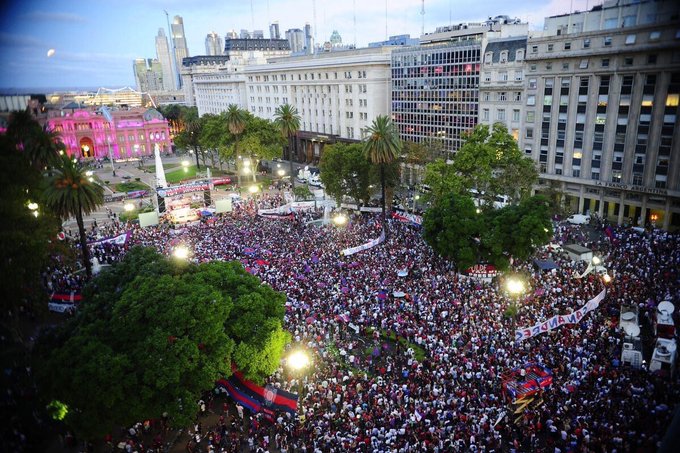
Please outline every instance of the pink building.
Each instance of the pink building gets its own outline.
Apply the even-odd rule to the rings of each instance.
[[[159,145],[161,152],[169,152],[172,144],[167,120],[155,109],[137,109],[110,111],[113,118],[113,124],[109,123],[99,111],[91,109],[79,109],[52,111],[47,120],[49,128],[58,132],[61,136],[69,156],[87,159],[93,158],[100,159],[109,156],[109,148],[114,160],[135,159],[144,156],[153,156],[155,144]]]

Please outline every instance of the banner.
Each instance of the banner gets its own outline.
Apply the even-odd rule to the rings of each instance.
[[[277,220],[293,220],[294,218],[293,214],[292,213],[288,214],[266,214],[258,213],[259,216],[266,219]]]
[[[82,301],[82,295],[74,291],[69,292],[71,293],[52,293],[50,296],[50,302],[60,304],[71,304]]]
[[[341,251],[341,255],[348,256],[355,254],[359,252],[367,250],[376,246],[385,241],[385,234],[384,229],[379,237],[359,246],[348,248]]]
[[[298,395],[286,391],[269,385],[265,387],[260,386],[251,381],[245,379],[241,372],[234,370],[234,374],[227,379],[221,379],[216,382],[217,386],[225,389],[233,399],[255,413],[259,412],[265,408],[268,408],[272,410],[288,412],[294,415],[297,411]]]
[[[606,289],[603,289],[599,294],[589,301],[582,307],[570,314],[564,315],[557,315],[543,322],[530,327],[521,328],[516,330],[516,341],[518,342],[558,328],[566,324],[576,324],[590,312],[598,308],[600,303],[604,298],[606,294]]]
[[[95,245],[99,244],[112,243],[118,245],[125,245],[131,233],[132,232],[128,231],[112,237],[102,239],[88,243],[88,245]]]
[[[62,313],[70,312],[75,311],[76,307],[76,305],[75,304],[63,303],[57,303],[49,302],[48,305],[48,309],[53,312]]]
[[[278,215],[291,213],[292,211],[290,202],[281,206],[273,208],[263,209],[258,209],[258,214],[261,215],[267,215],[276,214]]]
[[[395,219],[404,222],[409,222],[419,226],[422,225],[422,216],[410,213],[403,211],[393,211],[392,216]]]

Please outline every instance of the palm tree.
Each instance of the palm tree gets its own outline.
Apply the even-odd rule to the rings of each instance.
[[[367,130],[368,138],[364,144],[364,152],[367,158],[375,165],[380,165],[381,189],[382,219],[385,231],[387,232],[387,228],[385,208],[385,165],[394,162],[401,153],[402,148],[402,144],[397,131],[389,117],[381,115],[374,119],[373,123]]]
[[[290,164],[290,175],[292,187],[294,188],[295,182],[293,171],[293,147],[292,138],[300,130],[300,121],[301,119],[296,108],[288,104],[285,104],[278,107],[275,111],[275,123],[278,127],[283,135],[287,138],[288,144],[288,156]]]
[[[236,159],[239,154],[238,148],[239,136],[244,132],[246,125],[246,112],[234,104],[230,104],[225,114],[226,123],[230,132],[234,137],[234,155]],[[237,165],[237,173],[239,182],[239,186],[241,186],[241,174]]]
[[[40,125],[27,109],[24,111],[15,111],[11,114],[6,134],[14,144],[26,154],[32,166],[41,172],[45,167],[53,165],[57,163],[58,151],[65,148],[58,133]]]
[[[45,189],[43,195],[45,204],[57,215],[63,219],[75,216],[78,226],[83,263],[85,267],[87,280],[91,278],[92,272],[86,235],[83,219],[83,215],[88,215],[97,209],[103,202],[103,188],[98,184],[89,180],[84,169],[76,160],[64,155],[59,159],[59,164],[54,170],[52,175],[47,177]]]

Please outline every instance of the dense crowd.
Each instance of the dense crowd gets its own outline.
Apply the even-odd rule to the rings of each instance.
[[[607,296],[601,305],[578,323],[516,343],[513,329],[577,310],[606,286],[595,272],[579,280],[573,278],[585,268],[554,251],[540,250],[535,257],[553,259],[560,268],[544,272],[529,262],[514,262],[513,272],[523,275],[529,284],[516,317],[504,316],[511,301],[501,277],[487,283],[460,275],[452,264],[438,257],[422,239],[419,228],[390,220],[387,241],[374,248],[345,258],[340,251],[378,237],[383,229],[378,216],[353,215],[345,228],[309,226],[308,221],[321,216],[321,212],[297,214],[290,220],[274,220],[255,216],[256,205],[249,201],[227,216],[174,229],[167,225],[143,229],[114,222],[91,233],[111,236],[131,228],[133,233],[125,248],[109,245],[96,246],[93,254],[103,262],[114,262],[132,245],[151,246],[168,255],[179,243],[190,247],[193,261],[240,260],[249,271],[288,296],[285,324],[295,340],[314,354],[313,365],[302,377],[282,367],[268,383],[297,393],[302,378],[300,406],[297,417],[283,414],[271,423],[260,414],[241,424],[234,414],[187,446],[192,451],[230,451],[241,441],[253,451],[364,451],[368,452],[453,451],[654,451],[665,431],[680,394],[677,379],[619,365],[623,338],[617,327],[620,304],[639,305],[641,323],[651,323],[657,303],[665,299],[680,304],[680,236],[658,231],[643,233],[615,228],[611,236],[589,234],[580,227],[556,224],[555,242],[579,242],[601,256],[614,280],[607,285]],[[502,374],[532,361],[553,370],[554,384],[518,413],[502,391]],[[50,285],[78,286],[54,267]],[[283,199],[262,199],[260,207],[277,206]]]

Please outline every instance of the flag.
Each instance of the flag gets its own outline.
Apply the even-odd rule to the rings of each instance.
[[[258,385],[253,382],[246,379],[240,371],[234,370],[234,374],[229,379],[234,387],[244,393],[251,396],[261,404],[274,410],[283,411],[295,414],[297,410],[298,395],[288,392],[284,390],[269,386],[265,388]]]
[[[50,303],[58,303],[60,304],[69,303],[73,304],[82,300],[82,296],[79,292],[72,291],[69,293],[52,293],[50,297]]]

